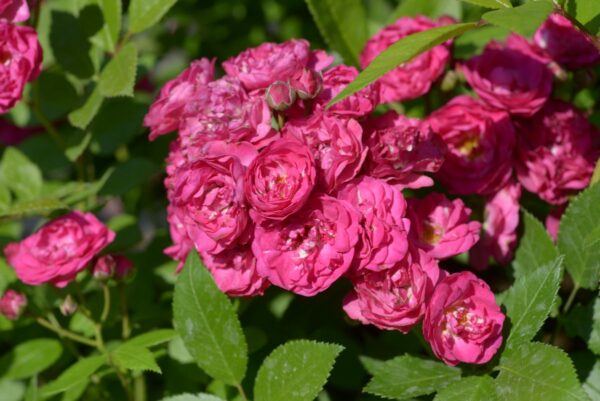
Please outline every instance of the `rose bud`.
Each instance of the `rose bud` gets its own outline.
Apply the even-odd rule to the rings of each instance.
[[[289,83],[282,81],[276,81],[268,87],[265,96],[266,96],[266,100],[270,108],[274,110],[281,111],[285,110],[291,106],[295,102],[296,98],[296,92],[292,88]]]
[[[116,263],[115,270],[115,277],[119,280],[126,280],[132,276],[133,274],[134,265],[132,261],[128,258],[124,256],[120,255],[112,255]]]
[[[10,289],[5,292],[0,299],[0,314],[4,316],[10,320],[17,320],[21,315],[25,309],[27,305],[27,299],[25,295],[16,291]]]
[[[75,301],[71,295],[67,295],[67,296],[60,305],[59,308],[62,315],[66,317],[73,315],[77,310],[78,309],[78,305]]]
[[[290,84],[300,99],[306,100],[315,98],[321,91],[323,87],[323,77],[321,73],[312,69],[305,68],[297,71],[290,80]]]
[[[92,274],[94,278],[100,281],[104,281],[109,279],[113,277],[115,273],[116,265],[116,261],[112,255],[106,255],[97,259],[94,265]]]

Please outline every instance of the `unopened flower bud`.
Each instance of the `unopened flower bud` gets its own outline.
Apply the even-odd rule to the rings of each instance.
[[[295,102],[296,96],[295,92],[287,82],[281,81],[276,81],[267,88],[266,94],[266,100],[270,108],[274,110],[281,111],[285,110],[291,106]]]
[[[67,295],[67,296],[63,301],[59,307],[60,311],[63,316],[70,316],[74,314],[77,310],[78,309],[78,305],[72,297],[71,295]]]
[[[450,70],[445,74],[441,83],[441,90],[445,92],[448,92],[453,90],[456,86],[459,81],[459,77],[457,73],[453,70]]]
[[[304,69],[297,71],[290,80],[290,84],[300,99],[306,100],[315,98],[321,92],[323,85],[323,78],[321,73],[312,69],[304,68]]]
[[[0,313],[8,319],[11,320],[17,320],[21,316],[27,305],[27,299],[25,295],[16,291],[12,290],[7,290],[0,298]]]
[[[134,266],[132,261],[126,257],[121,255],[114,255],[113,258],[116,262],[115,271],[115,276],[117,280],[125,280],[132,276]]]
[[[93,277],[98,280],[103,281],[107,280],[113,277],[115,273],[117,263],[113,255],[105,255],[98,258],[95,263],[93,269]]]

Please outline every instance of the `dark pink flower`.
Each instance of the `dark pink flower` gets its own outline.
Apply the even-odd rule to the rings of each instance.
[[[90,261],[105,247],[114,240],[115,234],[97,219],[93,214],[74,211],[53,220],[45,225],[36,232],[20,242],[7,245],[4,250],[8,263],[14,268],[19,279],[28,285],[38,285],[46,283],[51,283],[58,287],[64,287],[73,280],[79,272],[85,269]]]
[[[512,155],[515,143],[515,131],[508,114],[504,112],[492,109],[480,102],[467,96],[460,96],[453,99],[440,109],[431,114],[427,120],[433,131],[439,135],[447,145],[448,149],[444,163],[437,175],[442,184],[452,193],[461,195],[474,194],[491,194],[496,192],[506,184],[512,175]]]
[[[454,366],[460,362],[476,364],[484,364],[492,358],[502,344],[502,328],[505,318],[495,300],[494,295],[487,284],[468,271],[447,276],[437,285],[427,308],[423,324],[423,333],[425,338],[430,344],[435,355],[449,365]]]
[[[37,128],[24,128],[18,127],[3,119],[0,119],[0,146],[15,146],[19,144],[23,141],[35,134],[41,131]]]
[[[323,77],[320,72],[309,68],[305,68],[297,71],[290,79],[290,84],[300,99],[307,100],[315,98],[321,91],[323,87]]]
[[[464,64],[462,69],[468,83],[485,102],[494,107],[505,111],[511,114],[530,116],[537,112],[544,104],[550,96],[552,89],[553,77],[549,68],[539,60],[512,48],[503,48],[500,44],[492,42],[485,49],[482,55],[474,57]]]
[[[317,111],[308,118],[292,120],[285,125],[283,131],[283,136],[290,136],[306,144],[311,150],[316,162],[319,182],[326,192],[331,192],[342,184],[351,180],[357,175],[366,157],[367,149],[363,147],[362,138],[363,131],[361,126],[356,120],[336,117]]]
[[[27,306],[27,299],[25,295],[12,289],[8,289],[0,298],[0,314],[7,318],[9,320],[16,320],[20,317]]]
[[[556,205],[566,203],[570,197],[588,186],[599,154],[600,132],[593,126],[589,122],[583,114],[568,103],[552,100],[541,111],[530,119],[519,120],[517,126],[519,145],[517,149],[517,172],[519,180],[528,191],[535,193],[547,202]]]
[[[471,210],[467,208],[461,199],[450,200],[440,193],[431,193],[422,199],[412,198],[408,200],[408,216],[411,222],[410,239],[420,248],[425,250],[433,257],[437,259],[445,259],[467,251],[479,240],[480,222],[470,221]]]
[[[380,101],[384,103],[414,99],[428,92],[433,84],[443,73],[451,57],[450,48],[450,42],[447,42],[421,54],[409,62],[405,63],[388,73],[378,80],[379,84]],[[404,37],[440,26],[445,25],[449,22],[447,18],[439,21],[433,21],[424,16],[402,17],[392,24],[387,26],[367,41],[360,57],[361,68],[366,68],[379,54]]]
[[[194,245],[188,234],[180,216],[175,211],[175,207],[170,204],[167,208],[167,220],[169,224],[169,231],[173,245],[165,249],[164,252],[166,255],[179,262],[177,268],[177,272],[180,272],[183,268],[189,251],[194,248]]]
[[[324,195],[316,195],[309,200],[304,209],[284,222],[257,226],[252,247],[253,252],[257,259],[257,268],[259,273],[273,284],[303,296],[313,296],[327,289],[339,278],[349,270],[354,257],[355,247],[359,237],[359,227],[360,215],[356,209],[346,202]]]
[[[390,268],[403,259],[408,251],[408,242],[407,238],[410,227],[410,222],[405,216],[406,202],[400,190],[382,180],[366,176],[362,176],[348,184],[339,191],[338,198],[347,201],[358,209],[364,215],[361,223],[362,229],[356,256],[356,268],[378,271]]]
[[[390,330],[398,330],[404,333],[409,332],[412,327],[421,321],[425,313],[426,306],[437,283],[441,277],[441,272],[436,262],[421,249],[407,254],[405,258],[391,268],[380,272],[367,271],[352,277],[354,290],[344,298],[344,309],[348,316],[365,324],[372,324],[381,329]]]
[[[30,16],[30,12],[27,0],[0,0],[0,19],[5,19],[11,22],[22,22],[27,20]]]

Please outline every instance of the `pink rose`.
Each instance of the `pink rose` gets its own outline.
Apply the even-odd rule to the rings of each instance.
[[[323,77],[321,73],[313,69],[306,68],[297,71],[290,79],[290,84],[300,99],[306,100],[313,99],[320,93],[323,87]]]
[[[427,308],[423,323],[423,333],[425,338],[430,344],[435,355],[449,365],[454,366],[460,362],[478,364],[484,364],[492,358],[502,344],[502,327],[505,318],[495,300],[494,295],[487,284],[468,271],[447,276],[437,285]]]
[[[24,87],[26,83],[37,78],[40,72],[42,59],[42,49],[38,40],[37,34],[31,27],[15,25],[4,20],[0,20],[0,49],[3,61],[0,65],[0,113],[4,113],[11,109],[22,97]]]
[[[600,131],[589,123],[587,119],[583,114],[568,103],[552,100],[537,114],[530,119],[519,120],[517,124],[519,143],[517,150],[517,159],[516,168],[519,180],[528,191],[535,193],[546,202],[556,205],[566,203],[570,197],[588,186],[599,154]]]
[[[539,60],[512,48],[504,48],[497,43],[491,42],[485,49],[482,55],[474,57],[465,63],[462,69],[468,83],[483,100],[493,107],[506,111],[511,114],[530,116],[537,112],[544,104],[550,96],[552,89],[553,77],[551,71]]]
[[[497,262],[504,265],[508,264],[512,260],[518,237],[517,233],[520,217],[519,213],[520,205],[521,187],[517,184],[509,184],[504,188],[487,200],[484,213],[484,219],[480,241],[471,249],[470,258],[470,263],[477,269],[482,270],[488,267],[490,256],[493,256]]]
[[[27,0],[0,0],[0,19],[5,19],[11,22],[22,22],[27,20],[30,16],[30,12]]]
[[[363,214],[362,229],[356,255],[356,266],[359,270],[366,269],[376,271],[384,270],[390,268],[404,258],[408,250],[408,242],[407,238],[410,227],[410,221],[405,218],[406,202],[400,190],[382,180],[367,176],[363,176],[347,184],[338,194],[338,198],[347,201],[358,209]]]
[[[96,261],[93,268],[93,277],[101,281],[113,278],[122,279],[129,275],[133,268],[133,262],[126,257],[121,255],[110,254],[99,257]]]
[[[562,216],[566,210],[567,204],[565,204],[560,206],[553,208],[547,216],[545,222],[545,226],[548,233],[552,239],[556,242],[557,240],[560,223]]]
[[[89,262],[105,247],[114,240],[115,234],[99,221],[93,214],[74,211],[53,220],[42,227],[36,232],[20,242],[7,245],[4,250],[8,263],[14,268],[19,279],[28,285],[38,285],[46,283],[51,283],[60,288],[64,287],[75,278],[78,273],[86,268]]]
[[[537,31],[534,36],[534,42],[541,48],[555,61],[571,69],[592,66],[600,61],[600,53],[587,36],[574,27],[568,19],[560,14],[553,13]]]
[[[448,147],[445,161],[437,175],[442,184],[452,193],[461,195],[476,194],[480,195],[494,193],[504,186],[510,178],[512,173],[512,154],[515,142],[515,130],[507,113],[492,109],[474,99],[467,96],[458,96],[441,108],[430,115],[428,121],[433,131],[441,137]]]
[[[256,264],[256,260],[248,244],[228,250],[216,255],[206,254],[202,254],[203,261],[214,278],[217,285],[221,291],[231,296],[238,297],[251,297],[263,294],[269,284],[268,280],[260,276],[257,271]]]
[[[320,112],[315,112],[309,118],[293,120],[284,125],[283,135],[293,137],[307,145],[311,150],[317,164],[318,180],[326,192],[331,192],[342,184],[351,180],[357,175],[366,157],[367,149],[363,147],[362,138],[363,131],[361,126],[355,119],[345,119],[327,115]]]
[[[0,298],[0,314],[7,318],[9,320],[17,320],[21,316],[25,309],[27,305],[27,299],[25,295],[9,288]]]
[[[422,199],[412,198],[408,200],[408,216],[411,222],[410,238],[418,247],[427,251],[435,259],[445,259],[460,254],[469,250],[479,239],[480,223],[475,221],[470,221],[471,209],[467,208],[461,199],[449,200],[441,193],[431,193]]]
[[[277,133],[271,126],[271,113],[263,94],[247,94],[237,79],[229,77],[225,77],[209,83],[196,92],[192,99],[187,99],[180,128],[180,134],[183,146],[187,148],[201,146],[211,141],[220,140],[230,142],[249,142],[258,147],[262,147],[276,139]]]
[[[401,101],[418,98],[429,91],[432,85],[443,73],[451,57],[449,41],[418,56],[412,60],[391,71],[378,80],[379,86],[380,101],[383,103]],[[394,43],[407,36],[447,24],[447,18],[443,21],[433,21],[423,16],[415,17],[402,17],[392,24],[385,27],[374,36],[368,40],[360,57],[360,65],[364,69],[381,53]]]
[[[379,102],[379,98],[377,90],[378,84],[375,83],[348,97],[329,108],[327,112],[346,117],[359,117],[364,116],[372,112]],[[321,92],[315,99],[317,104],[324,107],[351,82],[358,76],[358,71],[356,68],[343,65],[338,65],[326,71],[323,75],[323,88]]]
[[[360,215],[350,204],[325,195],[318,195],[311,198],[303,210],[284,222],[257,226],[252,247],[253,252],[257,259],[257,268],[259,273],[273,284],[303,296],[313,296],[327,289],[350,268],[359,236],[359,227]]]
[[[240,241],[244,242],[251,230],[248,212],[244,197],[244,168],[236,157],[229,156],[206,158],[186,165],[180,169],[166,182],[169,189],[169,198],[174,208],[174,212],[198,251],[207,253],[216,254],[235,245]]]
[[[294,139],[284,138],[273,143],[261,152],[253,161],[246,172],[245,185],[245,192],[247,201],[252,207],[252,218],[259,223],[262,219],[283,220],[299,210],[307,201],[315,185],[316,177],[315,163],[310,148]]]
[[[206,58],[193,61],[192,64],[177,77],[169,82],[162,88],[158,97],[151,106],[144,120],[144,125],[151,129],[150,136],[150,140],[154,140],[159,136],[177,130],[185,107],[199,91],[203,91],[205,86],[214,79],[214,60],[210,60]]]
[[[425,313],[425,309],[434,288],[441,277],[441,272],[435,260],[429,256],[423,251],[419,250],[408,254],[403,260],[391,268],[380,272],[367,271],[352,278],[354,288],[352,292],[345,297],[343,307],[348,316],[365,324],[372,324],[383,330],[398,330],[404,333],[408,333],[412,327],[421,321]]]
[[[180,272],[183,268],[189,251],[194,248],[194,245],[188,234],[180,216],[175,211],[175,207],[170,204],[167,208],[167,220],[169,224],[169,231],[173,245],[172,245],[163,250],[166,255],[179,262],[177,268],[177,272]]]
[[[368,119],[365,125],[366,137],[365,142],[369,149],[369,154],[367,160],[367,173],[374,177],[386,179],[405,188],[419,188],[433,185],[433,180],[422,174],[428,172],[437,172],[443,163],[446,150],[446,145],[438,135],[432,132],[429,126],[417,119],[408,118],[391,111],[379,117]]]
[[[309,43],[305,40],[298,40],[294,39],[280,44],[272,43],[264,43],[257,47],[248,49],[238,55],[227,60],[223,63],[223,67],[226,73],[231,76],[236,77],[241,81],[245,88],[249,90],[264,89],[277,80],[286,81],[298,70],[308,66],[313,59],[317,56],[312,54],[309,47]]]

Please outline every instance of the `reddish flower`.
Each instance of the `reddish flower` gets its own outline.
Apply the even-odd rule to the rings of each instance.
[[[5,19],[12,22],[22,22],[27,20],[30,16],[30,12],[27,0],[0,0],[0,19]]]
[[[20,317],[27,306],[27,299],[25,295],[9,288],[0,298],[0,314],[10,320],[16,320]]]

